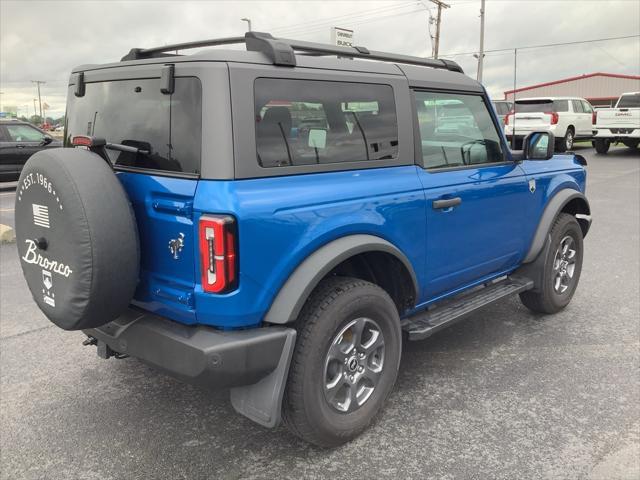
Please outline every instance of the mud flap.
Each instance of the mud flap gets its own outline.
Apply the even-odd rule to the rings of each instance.
[[[289,368],[295,344],[296,330],[290,329],[287,333],[287,337],[284,344],[279,362],[275,370],[258,382],[252,385],[232,388],[230,392],[231,403],[236,411],[257,423],[268,428],[273,428],[279,425],[281,418],[281,406]]]

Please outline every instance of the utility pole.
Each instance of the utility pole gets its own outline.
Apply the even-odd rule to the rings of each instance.
[[[445,3],[440,0],[429,0],[433,3],[437,5],[438,9],[437,13],[436,26],[436,31],[434,48],[433,56],[436,60],[438,57],[439,45],[440,35],[441,17],[443,8],[450,8],[450,5]]]
[[[478,63],[477,78],[478,82],[482,82],[483,69],[484,49],[484,31],[485,9],[485,0],[481,0],[480,19],[480,49],[478,59]]]
[[[36,80],[32,80],[32,84],[33,83],[37,84],[38,97],[39,107],[39,111],[41,120],[44,124],[44,120],[42,116],[42,105],[40,89],[40,85],[47,83],[44,81]]]
[[[38,100],[34,98],[33,100],[34,116],[38,115],[37,114],[36,107],[36,100]]]

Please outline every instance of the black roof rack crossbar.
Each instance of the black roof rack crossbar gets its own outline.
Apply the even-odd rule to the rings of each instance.
[[[275,65],[296,66],[295,51],[304,52],[311,55],[333,55],[342,57],[366,59],[438,68],[463,73],[462,69],[455,61],[439,59],[428,59],[420,57],[373,51],[361,46],[347,47],[324,44],[288,39],[274,38],[271,34],[251,31],[246,33],[244,37],[232,37],[183,43],[145,49],[132,49],[122,60],[132,60],[164,56],[173,51],[203,47],[245,43],[247,51],[259,51],[268,56]]]
[[[167,45],[145,49],[135,48],[131,49],[129,53],[122,58],[121,61],[143,59],[167,56],[167,52],[172,52],[176,51],[203,47],[223,45],[238,44],[245,43],[245,36],[239,36],[237,37],[230,37],[198,41]]]

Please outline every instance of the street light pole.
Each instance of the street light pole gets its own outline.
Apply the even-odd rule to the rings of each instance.
[[[241,21],[247,22],[247,25],[248,31],[252,31],[252,26],[251,19],[247,18],[242,18]]]
[[[485,9],[485,0],[481,0],[480,19],[480,49],[478,57],[478,63],[477,78],[478,82],[482,83],[483,70],[484,48],[484,31]]]

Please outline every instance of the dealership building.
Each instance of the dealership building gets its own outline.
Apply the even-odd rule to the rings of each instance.
[[[597,107],[609,107],[614,105],[619,96],[623,93],[640,91],[640,76],[598,72],[534,85],[515,89],[504,92],[505,99],[513,101],[514,95],[516,99],[530,97],[555,97],[568,96],[585,98],[593,105]]]

